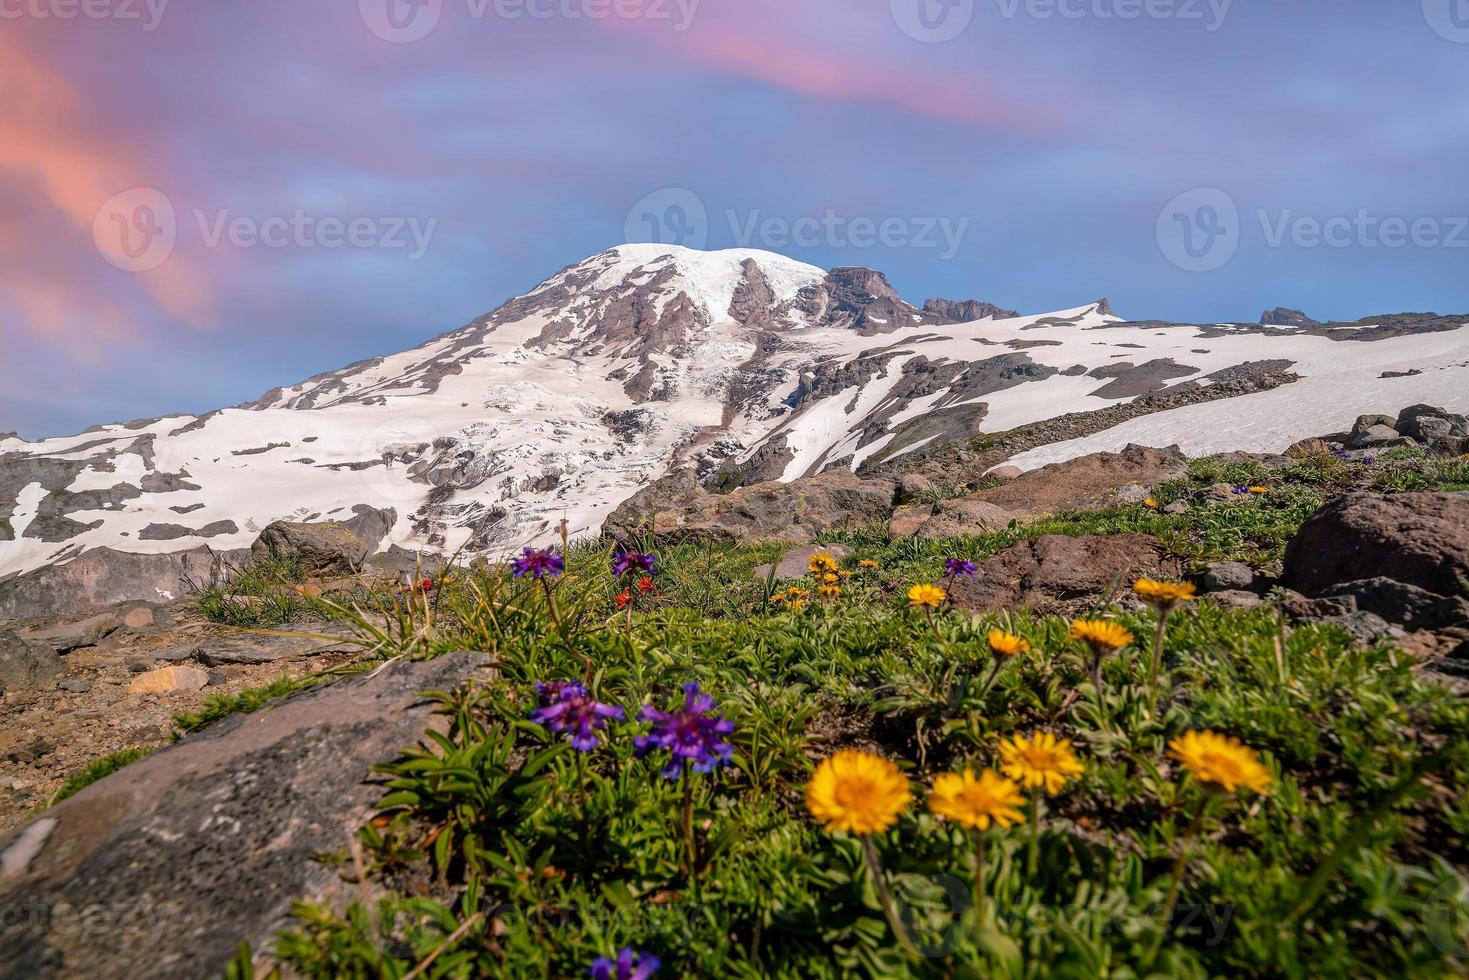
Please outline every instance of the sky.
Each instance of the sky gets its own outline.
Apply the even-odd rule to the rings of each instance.
[[[477,318],[571,263],[627,240],[766,248],[824,267],[863,265],[882,270],[907,299],[978,298],[1029,313],[1071,307],[1107,296],[1121,316],[1191,321],[1253,320],[1274,305],[1297,307],[1324,321],[1402,310],[1469,311],[1469,0],[311,0],[0,0],[0,427],[30,438],[75,432],[94,424],[223,407],[365,357],[400,350]]]

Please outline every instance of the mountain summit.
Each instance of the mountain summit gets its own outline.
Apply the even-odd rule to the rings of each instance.
[[[256,401],[196,417],[179,416],[102,426],[79,435],[32,442],[0,436],[0,578],[103,548],[150,554],[245,547],[273,520],[373,522],[383,547],[496,553],[556,538],[563,519],[572,535],[595,534],[611,510],[653,479],[683,466],[725,486],[891,462],[914,450],[1060,415],[1102,410],[1164,390],[1199,391],[1198,403],[1146,415],[1145,406],[1093,436],[1037,448],[1016,462],[1027,467],[1129,442],[1182,445],[1192,451],[1282,448],[1300,432],[1326,431],[1361,412],[1415,401],[1460,402],[1469,382],[1469,318],[1403,315],[1346,325],[1198,325],[1122,321],[1103,302],[1026,317],[977,300],[908,304],[878,271],[858,268],[824,270],[763,250],[700,251],[664,245],[623,245],[570,266],[486,316],[407,351],[379,357],[270,391]],[[1210,386],[1248,376],[1272,378],[1237,398]]]

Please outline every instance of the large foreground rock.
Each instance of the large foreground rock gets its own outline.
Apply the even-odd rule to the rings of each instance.
[[[292,900],[332,895],[343,888],[333,867],[312,860],[316,853],[341,851],[382,794],[370,769],[417,742],[434,717],[420,691],[451,688],[487,669],[488,656],[456,652],[428,662],[397,662],[376,674],[317,689],[255,714],[234,716],[99,781],[0,841],[0,977],[201,977],[218,975],[241,939],[260,949],[285,922]]]
[[[721,540],[743,542],[771,540],[807,542],[824,531],[886,521],[892,510],[897,487],[893,480],[863,479],[845,470],[834,470],[788,483],[761,483],[725,494],[710,494],[686,470],[658,480],[619,506],[604,523],[604,532],[622,542],[637,542],[650,538],[659,543],[687,540]]]
[[[306,572],[313,575],[351,574],[361,568],[369,553],[367,545],[345,525],[336,522],[308,523],[277,521],[267,526],[251,547],[251,558],[255,561],[274,559],[299,562]]]
[[[98,547],[62,564],[52,565],[0,582],[0,621],[57,616],[93,607],[101,607],[132,600],[165,601],[187,594],[191,583],[205,583],[223,567],[242,561],[249,554],[243,550],[216,552],[203,547],[169,554],[136,554]]]
[[[1184,571],[1179,560],[1168,555],[1156,539],[1139,533],[1104,536],[1083,536],[1048,535],[1020,542],[981,562],[974,577],[959,577],[950,588],[952,606],[961,610],[990,611],[1023,606],[1047,612],[1069,613],[1125,595],[1136,577],[1179,579]]]
[[[1130,446],[1120,453],[1100,452],[1045,466],[1025,473],[1003,484],[971,495],[966,499],[988,503],[1014,514],[1037,515],[1073,509],[1090,509],[1139,502],[1147,495],[1146,491],[1169,481],[1188,476],[1186,461],[1177,453],[1144,447]]]
[[[1286,549],[1283,582],[1310,597],[1336,594],[1344,584],[1380,576],[1442,596],[1458,595],[1462,590],[1461,581],[1469,578],[1469,493],[1347,494],[1329,502],[1308,519]]]

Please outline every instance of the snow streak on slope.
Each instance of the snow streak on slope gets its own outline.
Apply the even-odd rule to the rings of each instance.
[[[940,442],[1125,402],[1143,393],[1181,385],[1207,386],[1249,372],[1292,372],[1303,379],[1281,388],[1133,420],[1087,440],[1040,449],[1020,459],[1026,466],[1131,441],[1209,448],[1276,449],[1291,439],[1341,427],[1359,412],[1393,410],[1418,399],[1461,409],[1469,386],[1469,332],[1439,323],[1419,332],[1122,323],[1103,302],[1036,316],[1008,316],[993,306],[936,301],[920,309],[903,301],[880,274],[864,269],[823,270],[756,249],[701,252],[656,244],[613,248],[568,268],[486,316],[407,351],[347,366],[219,412],[111,425],[37,443],[0,438],[0,545],[0,578],[100,547],[149,553],[246,547],[271,520],[350,519],[364,507],[393,512],[383,546],[503,554],[525,543],[552,543],[563,519],[573,535],[595,534],[608,513],[640,487],[680,465],[740,471],[749,479],[793,479],[837,464],[853,468]],[[956,309],[1006,316],[953,324],[946,317]],[[1378,379],[1383,369],[1423,371],[1413,378]]]

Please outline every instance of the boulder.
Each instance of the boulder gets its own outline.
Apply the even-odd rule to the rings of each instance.
[[[906,504],[895,509],[888,523],[889,538],[898,539],[914,536],[933,516],[935,509],[933,504]]]
[[[1260,576],[1249,566],[1241,562],[1228,561],[1211,563],[1207,566],[1202,577],[1202,583],[1206,592],[1237,591],[1260,591]]]
[[[809,574],[809,562],[812,556],[821,553],[830,554],[837,562],[851,556],[853,550],[843,545],[809,545],[791,549],[784,552],[774,566],[774,577],[778,580],[790,580],[803,578]],[[764,565],[755,567],[754,572],[756,578],[763,581],[768,577],[772,566]]]
[[[711,494],[699,485],[690,471],[682,471],[654,482],[614,510],[604,524],[604,533],[621,542],[639,542],[650,539],[661,545],[684,540],[720,540],[742,542],[777,540],[808,542],[821,532],[887,521],[893,509],[896,482],[884,479],[863,479],[846,470],[836,469],[787,483],[768,482],[738,489],[727,494]]]
[[[1396,430],[1389,425],[1384,424],[1362,425],[1359,419],[1359,424],[1354,428],[1349,438],[1348,445],[1354,448],[1383,447],[1396,444],[1403,438]]]
[[[1324,438],[1314,437],[1298,441],[1286,449],[1284,455],[1293,458],[1309,458],[1327,454],[1332,450],[1329,444]]]
[[[1264,600],[1255,592],[1240,590],[1221,590],[1223,591],[1209,592],[1208,599],[1228,609],[1247,610],[1256,608],[1262,604]]]
[[[64,674],[65,669],[58,655],[48,647],[32,645],[12,630],[0,630],[0,691],[29,690],[48,686]]]
[[[1027,472],[999,486],[980,491],[968,498],[991,503],[1015,515],[1036,515],[1074,509],[1098,509],[1119,504],[1119,491],[1124,496],[1136,496],[1135,490],[1123,488],[1150,488],[1188,476],[1186,461],[1178,454],[1145,447],[1130,446],[1119,453],[1101,452],[1046,466]]]
[[[1469,493],[1414,492],[1389,495],[1350,493],[1329,502],[1312,515],[1286,547],[1283,583],[1311,597],[1338,594],[1346,583],[1380,577],[1413,586],[1439,596],[1460,595],[1463,580],[1469,579]]]
[[[1023,606],[1046,612],[1070,613],[1127,593],[1136,577],[1179,579],[1184,572],[1180,561],[1168,555],[1156,539],[1139,533],[1104,536],[1082,536],[1048,535],[1020,542],[979,563],[975,576],[957,578],[950,589],[951,603],[959,610],[990,611]]]
[[[336,522],[308,523],[277,521],[267,526],[251,547],[251,559],[257,561],[269,560],[298,561],[309,575],[336,574],[350,574],[362,566],[369,550],[360,538],[344,525]]]
[[[202,547],[168,554],[136,554],[100,547],[60,564],[55,564],[0,582],[0,621],[68,615],[80,610],[135,600],[168,601],[188,593],[191,582],[206,582],[225,565],[243,560],[247,553],[242,550],[216,552]]]
[[[95,646],[122,626],[122,620],[111,612],[104,612],[80,619],[23,631],[24,636],[30,644],[47,647],[61,656],[85,647]]]
[[[159,668],[142,673],[133,678],[128,688],[131,694],[172,693],[183,691],[199,691],[208,684],[208,674],[199,668],[174,665]]]
[[[985,473],[984,476],[1008,482],[1023,475],[1024,471],[1018,467],[1010,464],[1003,464],[992,468]]]
[[[1016,515],[994,504],[970,496],[963,498],[940,501],[935,505],[933,515],[914,532],[918,538],[929,539],[994,532],[1006,528]]]
[[[898,481],[897,500],[906,503],[912,501],[925,494],[932,492],[934,488],[932,483],[927,477],[917,473],[908,473],[901,476]]]
[[[371,769],[416,743],[433,721],[435,706],[419,692],[451,689],[487,670],[488,656],[455,652],[426,662],[398,661],[374,673],[314,689],[254,714],[235,715],[123,768],[0,839],[0,908],[31,910],[31,914],[0,917],[0,976],[106,978],[137,975],[143,961],[150,977],[220,976],[241,940],[266,949],[297,899],[333,900],[358,894],[319,853],[341,851],[384,793]]]

